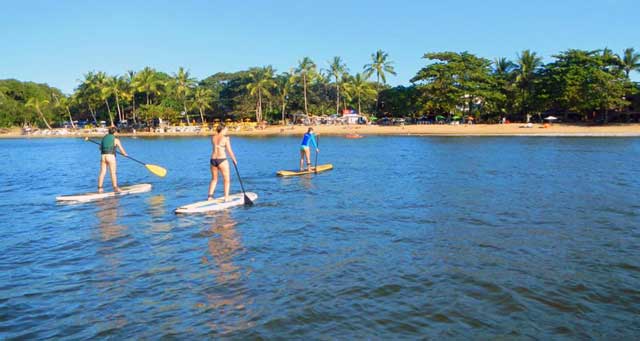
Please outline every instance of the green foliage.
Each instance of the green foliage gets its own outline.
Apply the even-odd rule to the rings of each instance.
[[[418,84],[418,88],[421,92],[422,112],[429,113],[447,115],[451,116],[457,114],[479,115],[498,112],[500,102],[504,99],[504,95],[498,89],[495,78],[491,76],[491,61],[481,58],[467,52],[458,53],[452,52],[443,52],[441,53],[426,53],[423,58],[436,61],[421,69],[411,81]]]
[[[625,97],[628,91],[632,88],[632,84],[627,79],[623,69],[615,66],[609,56],[598,51],[569,50],[555,56],[556,61],[547,66],[544,75],[544,88],[549,96],[549,105],[557,111],[564,112],[578,112],[586,120],[596,112],[603,112],[605,121],[607,120],[606,113],[610,110],[622,109],[630,104]]]
[[[639,86],[630,82],[629,75],[640,70],[640,55],[631,47],[618,56],[608,49],[594,51],[570,50],[560,53],[546,66],[535,52],[525,50],[518,54],[513,62],[503,57],[493,62],[466,52],[459,53],[451,52],[428,53],[423,56],[429,62],[413,77],[411,86],[386,87],[387,75],[395,75],[395,68],[387,53],[380,49],[371,55],[371,62],[363,66],[363,72],[350,75],[347,66],[338,55],[331,59],[327,70],[320,70],[310,57],[303,57],[293,69],[278,74],[269,66],[228,73],[216,73],[198,82],[182,66],[172,76],[149,67],[112,76],[94,71],[87,72],[72,95],[66,96],[56,89],[43,84],[13,80],[0,80],[0,126],[37,125],[44,127],[75,119],[104,120],[115,123],[119,120],[147,121],[158,117],[175,122],[184,117],[180,113],[199,115],[202,122],[207,117],[225,119],[254,118],[258,120],[285,120],[288,114],[300,112],[316,115],[331,115],[344,108],[353,108],[364,113],[381,113],[396,116],[419,116],[424,115],[473,116],[487,122],[495,121],[500,117],[523,121],[536,114],[539,120],[544,112],[565,115],[565,119],[578,116],[583,120],[607,121],[609,112],[640,111]]]

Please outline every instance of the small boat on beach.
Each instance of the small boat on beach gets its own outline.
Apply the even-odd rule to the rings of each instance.
[[[350,133],[345,135],[345,138],[350,139],[357,139],[362,138],[365,136],[355,133]]]

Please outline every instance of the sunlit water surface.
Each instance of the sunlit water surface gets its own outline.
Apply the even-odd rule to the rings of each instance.
[[[206,198],[210,144],[206,138],[122,139],[131,156],[166,167],[170,173],[164,180],[153,176],[140,165],[119,157],[120,183],[153,183],[153,192],[80,205],[58,205],[54,196],[95,190],[99,156],[95,146],[78,139],[0,140],[0,339],[197,337],[347,339],[387,339],[429,337],[482,338],[637,338],[640,334],[640,139],[616,138],[466,138],[368,137],[358,140],[321,137],[319,163],[334,163],[335,170],[307,177],[277,178],[276,170],[297,167],[298,138],[232,139],[246,188],[260,196],[253,208],[238,208],[214,215],[175,216],[175,207]],[[240,191],[235,175],[232,190]]]

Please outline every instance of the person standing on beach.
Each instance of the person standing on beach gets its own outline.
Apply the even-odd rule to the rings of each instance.
[[[107,168],[109,168],[113,188],[115,193],[120,192],[120,188],[118,186],[116,169],[117,167],[115,155],[117,147],[122,155],[127,156],[127,154],[122,145],[119,139],[115,137],[116,127],[111,126],[108,130],[108,134],[104,136],[100,144],[101,156],[100,171],[98,181],[98,193],[103,193],[103,183]]]
[[[229,163],[226,156],[227,152],[236,166],[237,165],[237,161],[232,149],[230,139],[227,135],[228,129],[223,125],[221,124],[216,128],[217,134],[211,137],[211,141],[213,150],[211,154],[210,163],[211,179],[209,187],[207,200],[213,200],[213,195],[217,184],[218,176],[218,171],[222,174],[224,186],[224,194],[225,202],[229,200],[230,179]]]
[[[311,171],[310,150],[310,144],[315,148],[317,153],[320,153],[317,145],[316,138],[314,133],[313,128],[309,128],[306,134],[304,134],[303,139],[301,143],[300,150],[300,172],[305,170],[303,167],[305,157],[306,157],[307,171]]]

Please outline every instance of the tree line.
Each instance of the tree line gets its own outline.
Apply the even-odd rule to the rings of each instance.
[[[272,66],[256,67],[233,73],[223,72],[198,80],[182,67],[170,74],[147,67],[138,71],[129,71],[122,75],[111,75],[94,71],[86,73],[72,94],[67,95],[49,85],[0,79],[0,127],[32,124],[47,127],[77,120],[97,121],[141,123],[160,118],[174,122],[210,122],[215,118],[250,119],[258,121],[282,122],[295,112],[310,115],[330,115],[349,109],[375,116],[445,117],[449,119],[472,118],[480,122],[495,122],[504,117],[514,121],[540,120],[544,114],[554,114],[570,120],[606,122],[615,117],[640,110],[639,86],[630,80],[630,73],[640,71],[640,54],[630,47],[619,55],[608,49],[590,51],[570,49],[553,56],[553,60],[545,64],[540,56],[528,50],[518,53],[514,61],[502,57],[493,61],[466,52],[437,52],[424,54],[425,66],[418,71],[408,86],[389,87],[387,77],[397,74],[387,52],[379,50],[371,55],[371,60],[357,72],[352,72],[338,55],[320,66],[308,57],[302,58],[294,68],[278,73]]]

